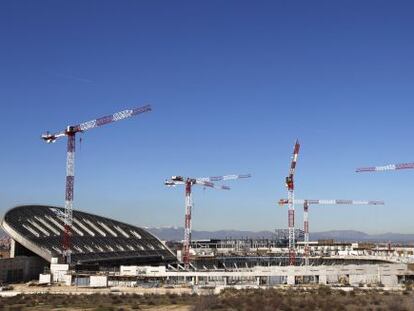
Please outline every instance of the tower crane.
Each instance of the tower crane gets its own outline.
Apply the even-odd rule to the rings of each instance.
[[[294,176],[296,168],[297,160],[300,148],[299,140],[296,140],[290,166],[289,174],[286,178],[286,185],[288,192],[288,229],[289,251],[289,265],[295,265],[295,227],[294,223],[295,215],[295,208],[293,203],[294,201]]]
[[[98,127],[125,119],[146,112],[151,111],[150,105],[147,105],[122,111],[96,119],[81,123],[77,125],[71,125],[66,127],[63,131],[52,134],[47,132],[40,137],[47,143],[53,143],[58,139],[67,136],[67,149],[66,172],[66,188],[65,195],[64,218],[63,247],[63,256],[67,264],[71,264],[71,233],[73,218],[72,214],[73,212],[74,184],[75,147],[76,138],[75,137],[77,133],[86,131]]]
[[[357,168],[356,171],[357,172],[371,172],[382,171],[395,170],[410,169],[414,169],[414,163],[400,163],[398,164],[390,164],[382,166],[368,167]]]
[[[305,265],[309,265],[309,255],[310,251],[309,246],[309,227],[308,212],[309,206],[314,204],[321,205],[384,205],[384,201],[372,201],[350,200],[322,200],[308,199],[302,200],[298,199],[291,202],[287,199],[279,199],[279,205],[282,206],[289,205],[289,203],[293,203],[295,205],[303,205],[304,209],[304,249]]]
[[[183,258],[184,268],[189,269],[190,259],[191,228],[192,193],[192,185],[200,185],[206,187],[225,190],[230,190],[230,187],[223,185],[216,185],[212,182],[221,181],[238,179],[249,178],[252,176],[249,174],[242,174],[240,175],[232,175],[218,176],[203,178],[191,178],[179,176],[172,176],[170,180],[165,180],[164,184],[169,187],[174,187],[177,185],[185,185],[185,220],[184,233],[183,254]]]

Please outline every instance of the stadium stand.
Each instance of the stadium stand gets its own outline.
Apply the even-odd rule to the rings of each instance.
[[[118,266],[122,264],[164,264],[177,262],[176,258],[169,248],[153,235],[144,229],[107,218],[80,211],[74,209],[71,244],[72,256],[72,264],[98,264],[102,266]],[[50,206],[36,205],[25,205],[13,208],[7,211],[1,223],[2,229],[13,239],[12,256],[17,255],[26,249],[49,262],[54,257],[62,258],[63,218],[64,208]]]

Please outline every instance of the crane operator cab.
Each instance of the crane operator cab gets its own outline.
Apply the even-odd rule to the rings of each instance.
[[[286,186],[288,189],[289,190],[293,190],[294,187],[293,178],[292,176],[288,176],[287,178],[286,176]]]

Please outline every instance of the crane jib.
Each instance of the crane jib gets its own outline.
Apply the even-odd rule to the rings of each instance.
[[[398,164],[390,164],[382,166],[365,167],[359,168],[356,169],[356,172],[377,172],[382,171],[397,170],[410,169],[414,169],[414,163],[400,163]]]
[[[131,117],[144,112],[151,111],[151,108],[149,104],[145,106],[132,109],[128,109],[123,111],[117,112],[111,115],[109,115],[93,120],[88,121],[75,126],[74,127],[74,131],[76,132],[80,131],[84,131],[104,125]]]

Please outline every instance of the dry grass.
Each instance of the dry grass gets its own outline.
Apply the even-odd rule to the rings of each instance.
[[[227,289],[217,296],[211,295],[205,296],[168,294],[164,295],[111,294],[74,295],[56,294],[42,294],[22,295],[0,298],[0,310],[28,310],[32,311],[47,310],[58,310],[62,311],[77,310],[111,311],[148,310],[177,311],[231,310],[238,311],[267,311],[274,310],[293,311],[297,310],[306,311],[316,310],[343,311],[354,311],[358,310],[381,311],[394,310],[392,311],[414,310],[414,296],[411,291],[401,292],[366,291],[356,290],[347,293],[339,290],[332,290],[325,285],[313,290],[290,289],[286,290],[275,289],[261,290],[238,290]]]
[[[141,295],[131,294],[127,295],[119,294],[102,294],[80,295],[50,294],[34,294],[30,295],[20,295],[13,297],[8,297],[0,298],[0,310],[58,310],[62,311],[73,310],[115,311],[144,310],[187,311],[197,298],[189,295],[177,295],[173,294],[163,295]]]
[[[266,311],[274,310],[293,311],[297,310],[306,311],[316,310],[349,311],[363,310],[372,311],[386,311],[390,310],[397,311],[409,311],[414,310],[414,295],[410,292],[398,292],[366,291],[356,290],[348,293],[340,290],[331,290],[330,288],[322,286],[314,290],[279,290],[275,289],[263,290],[247,290],[241,291],[231,290],[227,290],[218,296],[209,296],[201,297],[193,307],[193,311],[212,310],[218,310],[251,311],[255,310]]]

